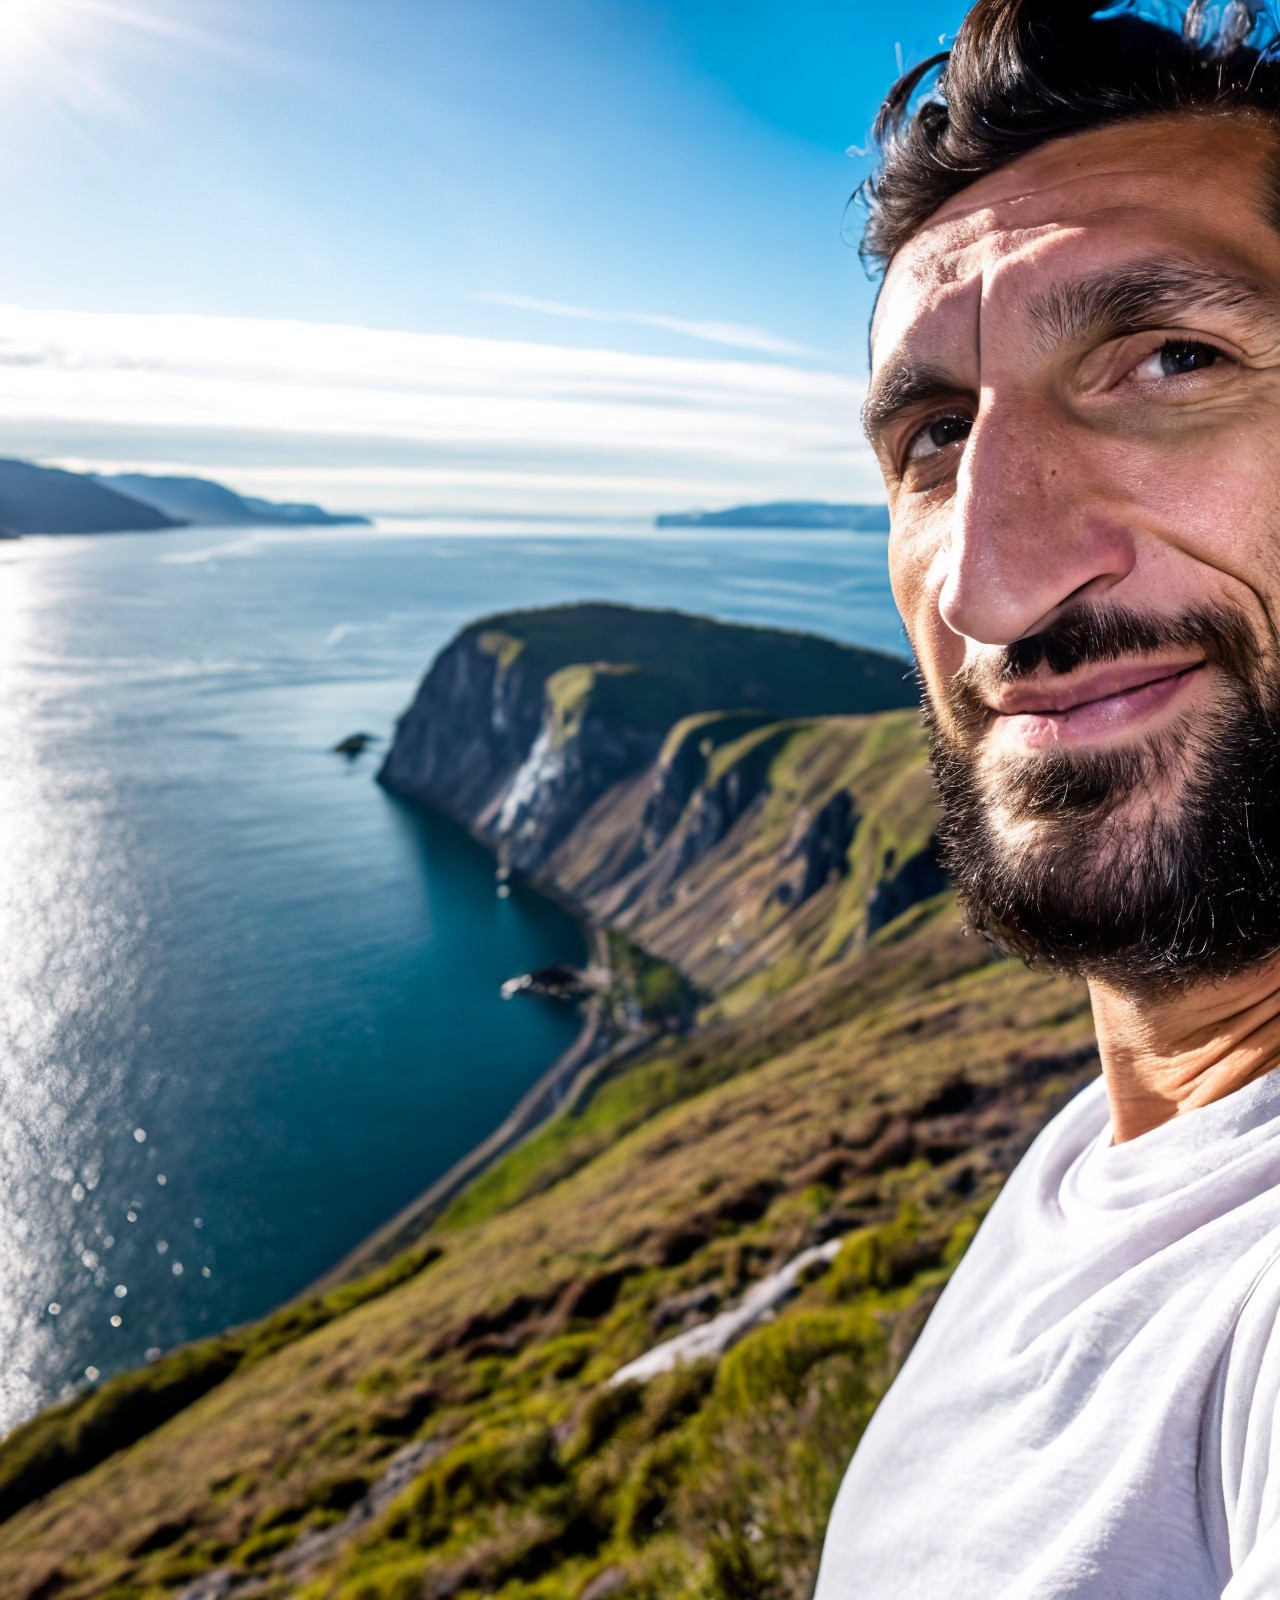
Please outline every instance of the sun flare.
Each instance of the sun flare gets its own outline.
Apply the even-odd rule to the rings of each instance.
[[[43,46],[51,42],[66,9],[61,0],[0,0],[0,65],[6,66],[26,58]]]

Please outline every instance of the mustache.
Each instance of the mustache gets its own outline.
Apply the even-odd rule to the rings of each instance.
[[[967,663],[948,684],[944,697],[959,724],[970,727],[985,720],[988,694],[994,689],[1030,677],[1043,667],[1055,675],[1065,675],[1081,667],[1170,650],[1196,649],[1210,663],[1247,684],[1256,681],[1262,669],[1262,653],[1249,622],[1239,612],[1220,606],[1195,606],[1175,616],[1111,605],[1084,608],[1070,612],[1048,628],[1003,647],[998,654]]]

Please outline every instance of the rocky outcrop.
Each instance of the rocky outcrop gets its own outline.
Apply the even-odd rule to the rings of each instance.
[[[504,868],[529,876],[682,968],[704,987],[719,988],[789,951],[826,960],[944,885],[931,856],[932,803],[917,715],[904,663],[815,638],[631,608],[593,605],[497,616],[468,628],[441,653],[400,723],[379,779],[388,789],[457,817],[495,850]]]
[[[832,879],[846,876],[849,870],[848,855],[859,819],[855,800],[847,789],[837,789],[811,819],[805,811],[798,817],[798,838],[794,834],[782,853],[782,864],[786,867],[797,861],[800,865],[799,885],[786,880],[779,884],[774,896],[784,905],[799,906],[808,900]]]
[[[570,728],[565,726],[553,693],[533,745],[503,791],[501,804],[489,826],[504,864],[524,874],[535,875],[556,848],[568,837],[596,801],[624,779],[649,766],[658,754],[663,730],[616,720],[591,703],[589,696]]]
[[[545,683],[521,664],[522,645],[518,639],[494,629],[469,629],[446,647],[423,680],[413,704],[398,723],[394,740],[378,777],[387,788],[444,811],[480,830],[500,806],[507,788],[532,750],[541,726]]]
[[[869,901],[867,927],[868,935],[873,934],[915,904],[940,892],[947,887],[947,879],[938,859],[938,842],[932,835],[926,845],[898,866],[892,854],[887,857],[882,874]]]

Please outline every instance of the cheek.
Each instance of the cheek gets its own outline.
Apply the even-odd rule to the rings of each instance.
[[[892,512],[888,549],[888,568],[893,597],[909,633],[914,636],[922,610],[929,604],[931,566],[936,565],[937,540],[928,538],[927,530],[909,521],[897,512]]]
[[[889,571],[894,598],[928,689],[933,693],[964,664],[965,642],[944,623],[939,611],[939,598],[947,573],[945,535],[924,525],[907,526],[895,518],[889,544]]]
[[[1219,437],[1213,448],[1164,453],[1158,462],[1147,462],[1140,481],[1132,486],[1136,508],[1160,533],[1147,565],[1159,591],[1153,599],[1184,603],[1213,598],[1214,592],[1250,610],[1259,609],[1275,624],[1280,624],[1280,465],[1261,444],[1259,429]]]

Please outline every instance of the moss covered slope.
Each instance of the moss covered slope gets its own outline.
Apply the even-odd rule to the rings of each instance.
[[[607,1568],[619,1594],[802,1596],[811,1580],[823,1520],[848,1452],[948,1270],[1031,1132],[1093,1068],[1083,994],[1058,982],[992,963],[959,930],[944,896],[883,929],[867,947],[740,1016],[659,1046],[488,1174],[432,1230],[421,1253],[368,1297],[351,1285],[352,1305],[254,1359],[155,1431],[0,1526],[0,1566],[8,1594],[169,1595],[208,1571],[282,1595],[576,1597]],[[808,1243],[847,1235],[833,1266],[714,1366],[680,1370],[639,1389],[607,1387],[612,1372],[662,1337],[712,1312]],[[316,1537],[342,1521],[408,1441],[423,1445],[408,1485],[378,1516],[328,1545]],[[146,1374],[159,1385],[173,1356]]]

